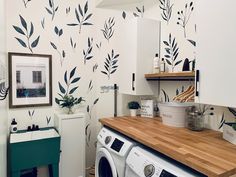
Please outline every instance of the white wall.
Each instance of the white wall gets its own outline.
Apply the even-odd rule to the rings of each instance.
[[[5,177],[7,176],[6,173],[7,163],[6,159],[7,151],[7,104],[5,100],[1,100],[0,101],[0,145],[0,175],[1,177]],[[0,1],[0,9],[1,7],[0,14],[0,30],[1,28],[0,35],[0,42],[1,40],[0,47],[0,67],[1,71],[0,75],[0,83],[5,82],[6,73],[2,73],[7,71],[5,70],[6,66],[6,60],[5,41],[5,14],[4,16],[5,9],[5,5],[4,1]],[[2,75],[2,79],[1,77]]]
[[[127,5],[121,8],[121,10],[113,9],[105,9],[95,8],[95,0],[88,0],[88,12],[93,14],[91,18],[87,21],[93,25],[83,25],[79,34],[79,26],[68,26],[69,23],[77,23],[75,12],[75,8],[80,4],[84,10],[85,0],[65,1],[54,0],[54,4],[59,5],[53,21],[51,16],[44,7],[50,8],[48,0],[42,1],[29,1],[26,9],[22,1],[7,0],[7,50],[13,52],[21,52],[28,53],[32,52],[26,47],[24,47],[14,38],[16,37],[25,41],[26,39],[24,35],[18,33],[13,27],[14,25],[24,29],[21,23],[19,14],[25,19],[30,29],[30,21],[34,26],[34,32],[30,40],[30,44],[40,35],[40,39],[38,45],[33,49],[34,53],[45,54],[53,54],[52,60],[53,78],[52,84],[53,86],[53,101],[59,92],[58,82],[61,82],[65,87],[64,78],[65,71],[69,72],[76,66],[76,76],[82,77],[78,83],[79,87],[73,96],[82,96],[86,101],[80,106],[78,110],[87,113],[86,124],[88,126],[86,151],[87,157],[86,167],[90,167],[94,162],[96,137],[98,129],[100,125],[97,120],[100,118],[113,116],[113,90],[111,88],[116,81],[116,77],[119,77],[119,72],[123,72],[118,67],[117,71],[109,78],[104,74],[100,72],[104,70],[105,57],[112,52],[112,48],[117,54],[118,52],[115,40],[119,37],[119,32],[117,26],[127,23],[127,19],[134,18],[133,12],[138,14],[136,7],[142,8],[142,4]],[[154,0],[147,0],[145,3],[145,11],[143,15],[146,18],[153,18],[162,22],[161,37],[161,58],[166,54],[166,45],[162,42],[169,39],[169,33],[179,45],[179,53],[178,60],[183,60],[188,57],[191,60],[195,58],[195,48],[188,40],[196,40],[194,9],[186,28],[186,36],[185,38],[183,28],[177,24],[178,18],[178,11],[184,10],[187,2],[189,7],[192,1],[188,0],[179,1],[177,0],[169,0],[173,6],[172,15],[168,23],[162,18],[161,14],[163,13],[159,6],[161,2]],[[12,118],[16,118],[18,123],[19,129],[24,129],[33,123],[37,124],[41,127],[49,126],[53,126],[53,113],[60,110],[54,102],[52,107],[31,108],[13,109],[9,110],[9,123]],[[165,90],[171,99],[174,96],[177,88],[181,90],[182,84],[186,87],[190,83],[162,82],[161,89]],[[127,102],[134,99],[139,100],[139,97],[135,97],[123,95],[119,95],[118,100],[118,115],[127,114]],[[102,31],[104,24],[108,19],[114,17],[115,22],[114,29],[114,35],[108,40],[105,39]],[[217,129],[219,121],[223,113],[228,111],[224,108],[216,107],[215,116],[209,118],[207,125],[212,128]],[[84,62],[83,50],[87,51],[88,47],[88,37],[93,47],[91,54],[91,59]],[[60,37],[55,32],[55,26],[59,29],[63,29],[63,33]],[[182,68],[183,62],[174,69],[179,72]],[[29,115],[28,111],[36,110],[32,119]],[[64,49],[66,56],[62,64],[62,52]],[[47,124],[46,117],[52,117],[51,123]],[[51,42],[56,45],[57,51],[52,47]],[[94,105],[94,101],[99,98],[98,103]],[[124,19],[122,15],[123,10],[126,15]],[[163,99],[163,93],[161,92],[160,99]],[[86,111],[89,106],[89,113]]]

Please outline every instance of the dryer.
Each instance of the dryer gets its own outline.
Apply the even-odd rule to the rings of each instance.
[[[97,140],[98,140],[97,145],[96,159],[95,168],[95,176],[98,177],[124,177],[125,175],[125,169],[126,165],[125,164],[128,154],[132,148],[135,144],[135,142],[120,134],[114,131],[104,127],[105,128],[102,128],[98,135]]]
[[[146,149],[146,147],[134,147],[130,152],[127,158],[126,163],[127,167],[126,168],[126,177],[208,177],[204,175],[171,159],[167,157],[162,154],[149,150]]]

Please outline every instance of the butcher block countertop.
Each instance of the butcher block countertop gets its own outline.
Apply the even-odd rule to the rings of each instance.
[[[104,125],[113,129],[141,143],[178,161],[208,176],[213,177],[228,177],[236,173],[236,146],[225,141],[222,137],[222,133],[216,131],[210,130],[205,130],[201,132],[197,132],[191,131],[185,128],[176,128],[163,125],[161,121],[157,119],[136,117],[133,118],[129,117],[118,117],[114,118],[104,118],[99,121]]]

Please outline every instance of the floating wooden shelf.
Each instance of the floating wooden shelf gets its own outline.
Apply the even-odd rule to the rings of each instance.
[[[172,81],[176,80],[179,81],[177,80],[183,81],[194,80],[195,78],[195,72],[178,72],[176,73],[165,73],[149,74],[145,74],[145,78],[148,80],[171,80],[169,81],[174,80]]]

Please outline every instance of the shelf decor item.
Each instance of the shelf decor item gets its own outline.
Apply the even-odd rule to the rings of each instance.
[[[128,103],[128,108],[130,109],[130,113],[131,117],[133,117],[137,116],[137,110],[140,109],[140,104],[139,103],[135,101],[132,101]]]
[[[37,54],[15,53],[8,53],[9,61],[9,84],[10,88],[9,101],[9,107],[14,108],[42,106],[51,106],[52,104],[52,63],[52,55]]]
[[[186,109],[192,106],[194,104],[190,103],[183,103],[171,102],[167,102],[165,103],[160,103],[159,102],[158,107],[160,111],[160,115],[162,119],[163,124],[174,127],[185,127],[186,123],[186,118],[187,116]]]
[[[205,116],[208,115],[214,115],[214,113],[212,112],[214,109],[214,108],[208,105],[203,105],[199,104],[198,107],[196,106],[189,107],[187,110],[187,128],[193,131],[200,131],[204,130],[204,124]]]
[[[156,116],[155,112],[156,114],[155,108],[156,102],[154,100],[150,99],[145,99],[141,100],[141,109],[140,114],[141,112],[141,117],[147,117],[152,118]]]
[[[235,122],[225,123],[224,122],[223,129],[223,138],[231,143],[236,145],[236,113],[235,109],[229,108],[228,108],[230,112],[234,115],[235,118]]]

